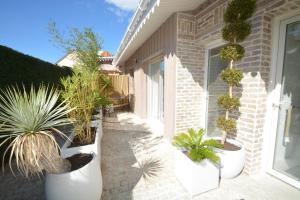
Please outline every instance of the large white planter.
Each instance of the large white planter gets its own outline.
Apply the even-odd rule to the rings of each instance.
[[[71,140],[67,140],[61,149],[61,154],[62,158],[70,157],[76,154],[83,153],[92,153],[94,157],[92,161],[85,166],[77,170],[68,173],[60,174],[47,174],[46,177],[45,187],[47,200],[87,200],[85,199],[94,200],[98,200],[101,198],[102,190],[101,158],[101,140],[103,132],[102,131],[102,120],[97,120],[92,122],[91,127],[96,127],[96,134],[94,143],[89,145],[68,148],[75,136],[75,132],[72,133],[69,138]]]
[[[227,142],[235,145],[241,148],[240,149],[240,150],[235,151],[231,151],[222,149],[216,149],[217,154],[220,158],[220,162],[221,168],[220,167],[221,177],[224,178],[229,179],[238,176],[242,171],[244,167],[245,161],[245,150],[243,146],[238,141],[230,139],[227,139]]]
[[[175,173],[177,178],[191,195],[195,196],[204,192],[217,188],[219,185],[219,168],[210,161],[206,159],[198,163],[194,162],[188,158],[185,154],[178,150],[175,150]]]
[[[60,174],[47,174],[45,182],[46,200],[50,200],[100,200],[102,192],[102,184],[101,171],[98,159],[96,157],[93,153],[93,159],[86,165],[81,168],[71,172]]]
[[[101,140],[103,132],[102,129],[102,121],[100,120],[99,120],[92,121],[91,126],[92,127],[96,127],[96,132],[95,141],[93,144],[82,146],[68,148],[69,145],[70,147],[71,142],[74,138],[75,136],[75,132],[72,132],[72,133],[69,137],[70,140],[67,140],[61,149],[61,156],[64,158],[69,157],[75,154],[82,153],[89,153],[93,152],[96,154],[96,158],[99,160],[99,164],[100,166],[101,156]]]

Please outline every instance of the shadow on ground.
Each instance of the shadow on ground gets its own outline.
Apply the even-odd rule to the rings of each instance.
[[[112,199],[132,199],[132,193],[136,185],[141,182],[147,183],[156,178],[163,166],[159,159],[152,157],[152,153],[157,150],[155,148],[162,138],[160,137],[153,137],[147,126],[144,124],[134,124],[131,119],[127,119],[120,121],[107,119],[104,123],[104,134],[102,140],[102,160],[101,160],[103,180],[103,191],[102,198],[103,200]]]

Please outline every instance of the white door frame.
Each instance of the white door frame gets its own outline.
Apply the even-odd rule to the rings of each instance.
[[[214,40],[214,41],[205,45],[205,61],[204,80],[204,96],[203,105],[202,105],[205,111],[205,115],[203,115],[201,122],[201,126],[205,128],[205,130],[206,130],[208,126],[208,122],[207,118],[208,116],[208,112],[209,94],[207,81],[208,81],[209,63],[209,55],[210,50],[221,46],[225,45],[227,42],[222,39],[217,39],[219,40]]]
[[[277,131],[277,127],[279,110],[278,106],[280,101],[281,87],[284,53],[286,28],[287,24],[300,20],[300,11],[296,11],[287,15],[286,15],[275,18],[273,23],[272,48],[273,49],[272,56],[272,60],[269,91],[270,91],[267,98],[267,109],[265,129],[264,130],[265,134],[263,148],[264,146],[263,155],[263,166],[262,171],[266,172],[278,178],[291,185],[300,189],[300,182],[297,181],[273,169],[273,163],[275,151],[275,147]]]

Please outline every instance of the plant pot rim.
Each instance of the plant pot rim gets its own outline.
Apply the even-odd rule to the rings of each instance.
[[[240,142],[238,140],[227,138],[226,141],[228,143],[235,145],[241,149],[237,150],[228,150],[220,148],[215,148],[219,151],[232,152],[236,152],[243,151],[244,149],[244,145]],[[221,139],[221,137],[217,136],[215,137],[211,137],[210,139],[222,140]]]
[[[183,152],[185,151],[179,148],[176,148],[176,151],[181,153],[182,154],[191,162],[197,165],[201,165],[202,162],[207,162],[207,161],[213,164],[213,162],[207,158],[203,159],[200,161],[199,162],[195,161],[194,161],[188,156]],[[186,152],[188,152],[187,150]]]
[[[95,145],[97,142],[97,138],[100,137],[101,137],[101,132],[99,132],[99,126],[101,126],[102,121],[100,120],[94,120],[92,121],[91,122],[90,127],[96,128],[95,135],[95,139],[93,143],[84,145],[81,145],[73,147],[68,147],[72,144],[71,143],[75,137],[76,135],[75,130],[72,131],[70,135],[69,135],[67,140],[65,142],[61,148],[62,149],[68,150],[69,149],[80,149],[82,147],[89,147]]]
[[[78,171],[88,167],[88,165],[92,163],[93,162],[95,162],[96,158],[96,156],[94,152],[92,152],[88,153],[94,157],[87,163],[82,167],[72,171],[62,173],[56,174],[47,173],[48,177],[49,175],[52,176],[62,176],[69,175],[73,173],[76,173]],[[66,158],[63,159],[66,159],[75,155],[80,154],[88,154],[86,153],[77,153],[75,154],[70,156]]]

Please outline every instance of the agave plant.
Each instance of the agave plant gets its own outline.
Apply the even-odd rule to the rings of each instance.
[[[39,87],[36,91],[32,85],[30,92],[26,92],[25,88],[22,89],[11,87],[2,92],[0,96],[0,124],[3,124],[0,128],[0,138],[6,138],[0,145],[0,148],[6,141],[11,141],[4,154],[4,158],[10,148],[9,162],[10,170],[14,173],[11,165],[13,156],[15,156],[17,167],[21,174],[28,178],[31,175],[40,175],[44,170],[49,173],[60,173],[66,171],[69,166],[68,161],[62,159],[59,154],[59,147],[55,139],[53,134],[56,133],[64,137],[67,137],[55,127],[70,123],[66,116],[71,110],[63,103],[58,103],[60,93],[55,89],[44,86]]]
[[[213,139],[209,139],[202,142],[202,141],[205,131],[204,129],[200,129],[198,132],[193,129],[188,129],[188,133],[181,133],[178,135],[174,137],[174,141],[173,144],[178,147],[186,151],[189,158],[194,161],[199,162],[204,159],[208,159],[215,163],[219,162],[219,157],[215,154],[214,148],[222,148],[222,145],[217,141]]]

